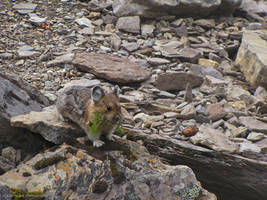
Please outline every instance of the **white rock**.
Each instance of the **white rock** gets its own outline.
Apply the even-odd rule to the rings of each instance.
[[[247,139],[253,142],[256,141],[258,141],[264,138],[265,137],[263,133],[251,132],[247,137]]]
[[[95,27],[92,25],[92,21],[85,17],[81,17],[83,18],[76,19],[75,22],[81,26],[84,27],[84,26],[89,27]]]
[[[254,144],[248,141],[249,142],[246,142],[240,143],[239,150],[240,153],[248,152],[252,152],[259,153],[261,152],[261,148]]]

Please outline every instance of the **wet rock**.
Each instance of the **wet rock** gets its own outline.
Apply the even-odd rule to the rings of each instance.
[[[189,83],[190,83],[192,87],[196,87],[201,85],[203,81],[203,78],[199,76],[190,73],[180,72],[172,72],[170,73],[165,73],[159,74],[157,79],[155,83],[155,85],[158,89],[168,91],[177,91],[186,89],[186,84]]]
[[[253,142],[261,140],[264,138],[264,134],[262,133],[253,132],[249,133],[249,135],[247,137],[248,140]]]
[[[119,30],[131,33],[139,33],[140,31],[140,17],[138,16],[132,16],[130,17],[120,17],[117,22],[116,24],[116,28]]]
[[[262,86],[266,88],[267,88],[267,65],[266,67],[267,59],[267,42],[264,40],[260,38],[259,34],[256,33],[251,31],[245,31],[243,34],[241,46],[240,47],[235,61],[236,65],[238,65],[248,81],[253,85],[256,86]]]
[[[240,123],[248,128],[249,130],[263,133],[267,134],[267,123],[265,123],[256,119],[252,117],[239,117]]]
[[[28,2],[20,2],[22,3],[15,4],[13,7],[13,9],[17,10],[17,12],[19,12],[21,14],[27,14],[33,12],[34,12],[35,8],[36,10],[37,4],[35,4]]]
[[[129,61],[128,59],[122,58],[116,57],[118,56],[100,54],[90,53],[77,53],[72,63],[79,69],[83,71],[86,71],[93,74],[98,77],[106,79],[113,82],[122,83],[126,83],[141,82],[149,78],[151,74],[150,70],[144,68],[140,65],[134,62]]]
[[[221,3],[221,1],[189,1],[185,0],[179,1],[175,1],[167,0],[163,2],[159,0],[153,0],[148,2],[144,1],[130,0],[131,1],[123,0],[115,0],[112,6],[113,8],[113,12],[118,16],[129,16],[138,15],[147,18],[152,18],[156,17],[172,15],[187,16],[205,16],[209,15],[212,11],[216,10]]]
[[[212,128],[207,125],[201,125],[197,134],[196,135],[191,137],[190,140],[193,144],[198,144],[209,147],[210,148],[217,151],[222,152],[229,152],[231,153],[236,152],[237,148],[237,144],[236,144],[228,139],[223,133],[218,130]]]
[[[84,136],[84,132],[79,128],[76,125],[64,122],[60,120],[58,115],[56,109],[47,109],[41,112],[30,112],[29,114],[16,116],[11,118],[11,125],[14,127],[18,127],[25,128],[33,132],[33,133],[37,133],[41,135],[46,140],[55,144],[60,144],[69,140],[73,138]]]

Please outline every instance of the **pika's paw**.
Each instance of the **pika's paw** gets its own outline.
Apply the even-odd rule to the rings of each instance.
[[[93,140],[93,146],[96,147],[100,147],[105,144],[103,141],[99,140],[95,140],[94,142]]]

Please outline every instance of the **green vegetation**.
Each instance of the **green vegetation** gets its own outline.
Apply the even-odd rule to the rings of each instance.
[[[12,192],[12,199],[15,200],[44,200],[45,198],[44,194],[42,192],[36,191],[30,192],[26,192],[20,189],[10,188],[10,189]]]
[[[94,118],[93,122],[90,123],[91,133],[92,135],[96,135],[98,132],[100,126],[104,120],[104,117],[98,114],[100,113],[96,112],[94,114]]]

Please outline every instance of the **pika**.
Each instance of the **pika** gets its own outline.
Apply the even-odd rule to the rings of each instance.
[[[93,143],[93,146],[98,147],[102,146],[105,143],[100,139],[101,135],[105,135],[109,140],[114,140],[113,135],[120,122],[121,116],[121,109],[119,101],[119,90],[117,85],[112,92],[107,92],[100,86],[95,86],[92,88],[81,86],[72,86],[66,88],[59,94],[56,105],[57,110],[60,118],[65,121],[70,120],[74,122],[80,126],[84,130],[88,137]],[[92,123],[98,123],[97,125],[96,134],[92,130]],[[97,121],[100,117],[101,120]]]

